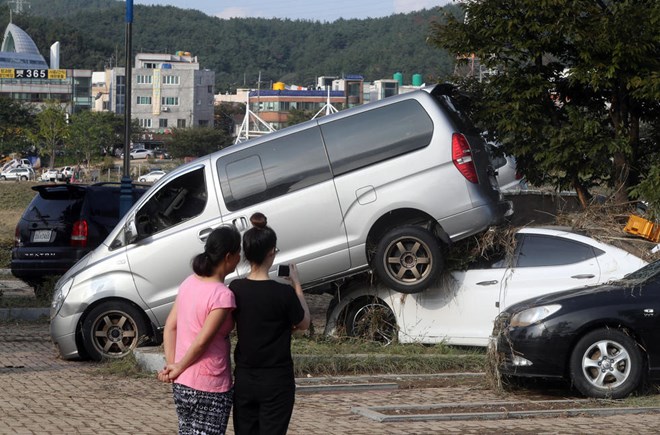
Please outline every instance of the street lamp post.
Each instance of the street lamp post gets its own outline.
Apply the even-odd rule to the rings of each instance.
[[[133,187],[130,175],[130,146],[131,130],[132,76],[132,33],[133,11],[133,0],[126,0],[126,18],[125,41],[126,62],[125,63],[125,87],[124,114],[125,128],[124,147],[123,174],[121,182],[120,195],[120,202],[119,206],[120,216],[124,216],[128,211],[132,204],[132,193]]]

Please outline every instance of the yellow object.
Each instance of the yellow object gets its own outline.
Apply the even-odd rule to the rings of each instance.
[[[273,90],[275,90],[280,91],[285,90],[285,83],[281,82],[277,82],[273,83]]]
[[[630,234],[637,235],[653,242],[660,242],[660,225],[655,224],[639,216],[631,215],[624,229],[624,231]]]

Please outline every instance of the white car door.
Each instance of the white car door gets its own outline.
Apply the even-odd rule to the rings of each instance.
[[[516,251],[513,268],[508,271],[501,288],[500,310],[523,300],[542,295],[578,287],[594,285],[600,283],[600,270],[594,248],[588,245],[562,237],[537,234],[521,234]]]

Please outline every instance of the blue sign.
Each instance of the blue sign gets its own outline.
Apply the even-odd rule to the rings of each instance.
[[[128,23],[132,23],[133,21],[133,0],[126,0],[126,22]]]

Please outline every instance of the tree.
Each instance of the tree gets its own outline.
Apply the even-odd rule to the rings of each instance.
[[[463,85],[476,91],[474,117],[485,131],[504,144],[506,152],[515,155],[521,168],[532,182],[553,183],[559,187],[574,187],[584,205],[589,198],[589,187],[608,183],[613,189],[614,199],[620,202],[627,201],[630,185],[636,182],[640,168],[640,124],[654,122],[660,98],[660,2],[647,0],[553,0],[542,2],[531,0],[474,0],[463,4],[467,19],[448,17],[447,23],[433,25],[431,40],[437,46],[457,54],[474,53],[493,75],[483,84],[468,79]]]
[[[170,153],[174,158],[191,157],[197,157],[205,155],[221,149],[231,144],[231,138],[222,130],[206,127],[195,127],[191,128],[174,129],[170,138],[167,146]]]
[[[68,131],[66,120],[66,113],[63,107],[59,103],[52,101],[48,101],[36,115],[36,120],[35,129],[31,134],[31,139],[37,149],[39,154],[43,154],[44,149],[50,153],[50,161],[49,165],[52,169],[55,164],[55,156],[56,146],[62,144],[67,137]]]
[[[289,112],[287,126],[292,126],[306,121],[311,120],[314,115],[314,113],[300,109],[291,109]]]
[[[82,154],[89,165],[93,156],[99,155],[100,151],[108,148],[112,149],[118,138],[117,131],[121,121],[114,113],[108,112],[103,112],[81,111],[71,117],[71,123],[69,129],[69,138],[68,142],[69,146],[74,152]]]
[[[33,127],[34,123],[34,117],[30,107],[8,98],[1,97],[0,100],[0,154],[9,154],[15,152],[21,151],[30,146],[30,142],[29,133]]]

